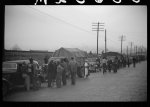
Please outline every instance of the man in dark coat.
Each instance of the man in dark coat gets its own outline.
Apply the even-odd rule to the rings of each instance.
[[[130,66],[130,60],[128,56],[127,59],[128,69]]]
[[[118,65],[118,58],[116,56],[113,63],[113,67],[114,73],[117,73]]]
[[[52,84],[53,74],[54,74],[53,71],[54,73],[53,66],[53,60],[49,62],[48,67],[48,87],[52,87],[51,84],[52,86],[51,82]]]
[[[52,78],[53,80],[52,79],[53,83],[56,79],[57,71],[57,65],[55,60],[53,63],[53,76]]]
[[[136,65],[136,60],[134,56],[133,58],[133,65],[134,69]]]
[[[65,59],[62,59],[62,66],[64,69],[62,73],[62,79],[63,85],[66,85],[67,83],[66,78],[67,68],[67,64]]]
[[[111,72],[112,62],[112,60],[110,58],[107,63],[108,63],[108,68],[109,72]]]
[[[61,62],[57,62],[57,70],[56,83],[57,88],[61,88],[62,78],[62,73],[64,69],[62,66]]]
[[[72,57],[70,62],[69,63],[69,67],[71,74],[71,81],[72,85],[75,85],[76,81],[76,77],[77,69],[77,64],[73,57]]]

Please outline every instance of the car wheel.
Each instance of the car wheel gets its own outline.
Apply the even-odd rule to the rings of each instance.
[[[2,89],[3,93],[3,96],[7,96],[6,95],[8,91],[8,86],[4,81]]]

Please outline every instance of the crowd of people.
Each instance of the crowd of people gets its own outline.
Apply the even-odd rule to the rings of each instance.
[[[25,80],[25,86],[27,91],[29,91],[31,87],[32,86],[34,90],[38,89],[39,86],[38,85],[37,81],[38,77],[37,79],[38,70],[36,69],[38,69],[36,65],[33,63],[33,59],[31,58],[30,57],[29,62],[27,65],[24,61],[22,65],[23,66],[19,66],[21,67],[22,75]]]
[[[145,57],[143,56],[136,56],[128,57],[130,56],[122,57],[118,58],[117,55],[114,59],[108,58],[107,57],[103,57],[103,60],[102,58],[101,63],[99,59],[99,64],[98,68],[102,68],[103,70],[103,74],[107,72],[107,71],[110,72],[111,72],[112,69],[114,73],[117,73],[117,70],[121,68],[123,68],[127,66],[128,67],[130,67],[131,64],[133,64],[133,67],[136,67],[136,63],[140,63],[141,61],[145,60]]]
[[[83,69],[83,73],[84,73],[83,77],[86,78],[88,77],[90,73],[89,68],[89,64],[87,60],[84,61],[83,67],[79,66],[79,64],[72,56],[70,61],[69,62],[67,58],[60,59],[60,61],[55,60],[51,60],[49,63],[47,58],[44,59],[44,63],[42,66],[42,72],[43,76],[42,76],[45,81],[46,82],[48,83],[47,87],[55,87],[59,88],[63,86],[67,85],[67,79],[70,78],[71,80],[71,84],[74,85],[76,84],[76,79],[77,71],[80,71],[81,73],[81,68],[84,68]],[[145,58],[141,56],[128,57],[124,57],[118,58],[117,55],[114,59],[103,57],[103,59],[97,61],[99,62],[97,66],[98,69],[102,69],[104,75],[106,72],[110,72],[112,71],[117,74],[117,70],[121,68],[128,67],[133,63],[133,67],[136,67],[136,63],[140,63],[141,61],[145,60]],[[34,63],[32,58],[30,58],[28,64],[23,63],[21,68],[23,73],[22,77],[23,76],[25,80],[25,82],[26,90],[30,90],[32,83],[33,89],[37,89],[38,85],[37,80],[37,74],[39,73]]]

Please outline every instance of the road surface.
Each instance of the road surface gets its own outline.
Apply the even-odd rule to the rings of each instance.
[[[71,83],[69,79],[67,85],[62,87],[63,88],[47,88],[47,84],[42,84],[42,88],[40,90],[36,91],[32,91],[32,90],[28,92],[24,91],[20,91],[14,92],[9,95],[5,98],[2,100],[7,101],[47,101],[95,101],[147,101],[147,61],[143,61],[145,62],[138,63],[134,69],[132,64],[129,69],[128,67],[118,70],[117,74],[113,73],[106,73],[104,76],[101,72],[95,73],[91,73],[88,79],[81,78],[77,78],[76,84],[75,86],[71,85]]]

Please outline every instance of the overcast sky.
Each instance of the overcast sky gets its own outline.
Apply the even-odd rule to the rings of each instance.
[[[78,48],[83,50],[89,52],[89,51],[96,52],[97,46],[97,32],[92,31],[92,22],[101,22],[105,23],[105,27],[107,36],[107,47],[109,51],[116,51],[120,52],[120,48],[121,44],[119,37],[124,34],[125,40],[123,43],[123,49],[125,50],[127,46],[130,46],[130,42],[133,42],[133,46],[135,45],[139,46],[144,45],[142,46],[147,47],[147,6],[111,6],[113,5],[107,6],[77,6],[58,6],[54,5],[40,6],[14,6],[5,6],[5,26],[4,45],[5,49],[10,49],[16,44],[23,50],[42,50],[55,51],[61,47],[70,48]],[[105,34],[102,30],[99,33],[99,52],[104,51],[105,44],[104,39],[105,41]]]

